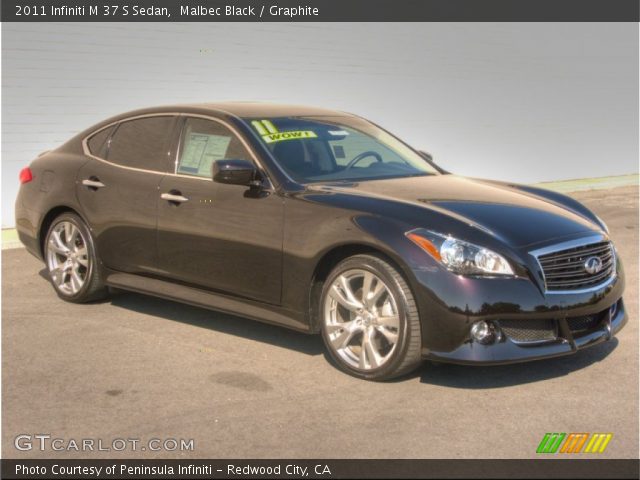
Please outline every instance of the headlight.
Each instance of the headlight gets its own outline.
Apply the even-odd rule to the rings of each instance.
[[[451,271],[458,274],[473,275],[514,275],[512,267],[504,257],[494,251],[448,236],[422,229],[417,229],[406,233],[406,236]]]

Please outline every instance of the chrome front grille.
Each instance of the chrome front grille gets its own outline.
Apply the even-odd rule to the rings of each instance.
[[[590,243],[547,253],[536,255],[542,270],[547,291],[565,291],[578,290],[597,286],[610,278],[615,273],[615,254],[610,241],[601,241],[596,243]],[[590,262],[600,263],[600,269],[594,272],[588,272],[586,264],[593,256],[597,259]]]

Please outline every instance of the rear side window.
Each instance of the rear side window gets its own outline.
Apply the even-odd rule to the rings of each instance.
[[[175,117],[167,116],[155,116],[122,122],[117,128],[109,146],[108,161],[124,166],[162,172],[167,172],[170,143],[170,137]]]
[[[114,129],[114,126],[111,126],[100,131],[90,137],[87,142],[88,148],[91,154],[98,157],[102,158],[106,158],[106,156],[108,145],[108,140],[110,136]]]

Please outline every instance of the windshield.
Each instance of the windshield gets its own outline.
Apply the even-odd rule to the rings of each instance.
[[[349,181],[429,175],[437,174],[437,171],[416,152],[383,130],[360,118],[336,116],[337,117],[285,117],[261,119],[245,119],[279,164],[292,178],[301,183],[332,181]]]

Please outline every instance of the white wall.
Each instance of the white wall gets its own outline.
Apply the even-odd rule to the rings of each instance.
[[[77,132],[110,115],[140,107],[170,103],[228,100],[257,100],[309,104],[351,111],[374,120],[418,147],[430,150],[442,166],[460,174],[526,182],[632,173],[638,172],[638,24],[524,24],[445,23],[437,24],[229,24],[203,23],[181,24],[94,23],[90,24],[5,23],[2,27],[2,202],[2,226],[12,226],[18,171],[40,152],[57,146]]]

